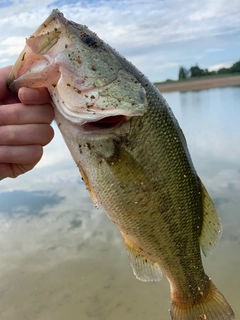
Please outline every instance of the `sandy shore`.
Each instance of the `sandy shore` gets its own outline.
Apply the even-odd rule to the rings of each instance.
[[[184,91],[200,90],[204,89],[222,87],[236,86],[240,86],[240,76],[228,76],[226,77],[220,77],[205,79],[191,80],[180,82],[172,82],[156,85],[160,92]]]

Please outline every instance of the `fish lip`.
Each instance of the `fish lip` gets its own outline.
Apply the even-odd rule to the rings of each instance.
[[[112,116],[106,117],[97,121],[88,122],[84,124],[81,126],[84,132],[97,132],[101,131],[103,132],[115,130],[119,128],[125,124],[129,121],[129,117],[127,117],[123,115],[114,115],[116,116]]]
[[[136,88],[139,92],[136,96],[136,102],[140,102],[140,107],[135,110],[130,109],[128,105],[131,104],[131,99],[123,100],[127,107],[118,107],[118,103],[122,103],[118,95],[115,97],[116,103],[113,100],[113,105],[110,104],[101,106],[101,99],[105,99],[106,92],[99,94],[99,98],[94,98],[94,102],[88,100],[85,105],[84,98],[81,102],[77,99],[77,105],[72,107],[70,102],[66,99],[62,98],[59,86],[59,80],[64,71],[64,67],[61,54],[51,57],[51,55],[48,56],[48,51],[42,53],[33,49],[33,44],[30,40],[26,45],[16,64],[14,66],[8,80],[8,86],[11,91],[17,91],[21,86],[21,81],[25,80],[25,86],[33,87],[48,87],[55,110],[73,124],[84,127],[86,131],[104,131],[113,129],[121,125],[125,116],[127,118],[134,116],[143,116],[147,103],[142,96],[145,91],[141,86]],[[25,78],[17,77],[17,73],[25,63],[25,57],[26,53],[31,56],[36,54],[41,56],[41,60],[45,60],[46,68],[41,70],[41,75],[43,72],[46,78],[36,79],[37,83],[33,82],[30,76]],[[99,90],[106,87],[119,78],[126,77],[126,83],[134,81],[131,76],[131,80],[126,76],[122,69],[118,66],[113,68],[114,72],[109,73],[111,77],[104,75],[102,82],[87,82],[87,86],[81,87],[78,82],[74,83],[73,89],[79,94],[91,93],[91,91]],[[30,38],[48,34],[48,31],[52,33],[52,29],[56,24],[56,27],[64,29],[64,26],[72,23],[65,19],[62,13],[56,9],[35,32]],[[55,80],[49,80],[49,75],[51,71],[48,70],[50,65],[55,65],[57,70],[53,70],[57,75]],[[109,117],[118,117],[122,120],[110,122],[107,120],[100,120]],[[29,71],[33,72],[35,68],[34,63]],[[89,88],[89,84],[94,86]],[[66,82],[62,84],[68,85]],[[79,109],[74,108],[77,106]]]

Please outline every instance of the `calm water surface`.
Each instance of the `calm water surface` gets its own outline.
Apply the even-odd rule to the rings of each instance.
[[[170,305],[169,286],[165,277],[160,283],[140,283],[133,275],[121,237],[118,231],[101,209],[95,209],[57,129],[56,136],[51,145],[46,147],[44,157],[38,166],[31,172],[15,180],[2,180],[0,186],[0,320],[7,320],[132,320],[169,320],[168,310]],[[240,319],[240,218],[239,214],[240,202],[240,122],[240,87],[233,88],[215,89],[183,93],[169,93],[164,95],[175,114],[185,134],[194,163],[199,175],[214,200],[223,224],[223,235],[220,243],[211,258],[203,260],[206,271],[226,297],[236,313],[236,319]]]

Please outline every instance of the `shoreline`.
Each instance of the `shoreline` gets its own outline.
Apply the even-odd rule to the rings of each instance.
[[[155,85],[159,90],[161,93],[177,91],[183,92],[188,91],[200,90],[212,88],[226,87],[235,86],[240,86],[240,75],[235,76],[217,77],[212,78],[192,80],[187,80],[179,82],[169,82],[161,84],[157,84]]]

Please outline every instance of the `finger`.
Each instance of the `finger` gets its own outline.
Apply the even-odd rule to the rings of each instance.
[[[10,92],[7,87],[6,82],[12,66],[6,66],[8,67],[1,68],[0,71],[0,105],[5,104],[14,103],[18,101],[19,101],[17,95],[13,93]]]
[[[28,164],[35,164],[41,159],[43,152],[43,147],[40,145],[24,145],[22,146],[0,146],[0,167],[2,168],[3,164],[7,165],[8,164],[17,164],[15,163],[27,165]],[[2,174],[4,174],[3,170],[1,168]]]
[[[54,111],[53,107],[49,104],[43,105],[39,105],[31,106],[18,103],[19,104],[6,105],[2,105],[0,109],[0,126],[6,125],[23,124],[38,124],[42,123],[49,124],[53,121],[54,117]]]
[[[5,178],[15,178],[20,175],[26,173],[26,172],[31,170],[36,165],[38,161],[36,163],[28,164],[13,164],[5,163],[1,164],[0,162],[0,180],[4,179]]]
[[[8,67],[1,68],[0,71],[0,89],[1,87],[0,94],[0,100],[1,100],[5,97],[8,92],[8,90],[6,84],[7,79],[12,67],[13,66],[6,66]]]
[[[11,178],[15,178],[19,175],[24,173],[32,169],[40,160],[42,156],[43,152],[43,147],[38,145],[34,145],[30,146],[17,146],[13,147],[5,146],[0,146],[0,159],[6,162],[0,162],[0,181],[4,178],[10,177]]]
[[[48,91],[46,88],[42,88],[36,89],[28,88],[22,87],[24,88],[20,88],[19,91],[18,96],[21,102],[25,104],[41,104],[50,103],[51,101],[51,99]]]
[[[5,146],[31,145],[38,144],[43,146],[49,143],[52,139],[54,135],[54,132],[51,126],[47,124],[28,124],[24,125],[16,125],[0,126],[0,145]]]

